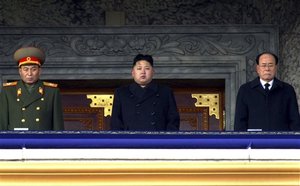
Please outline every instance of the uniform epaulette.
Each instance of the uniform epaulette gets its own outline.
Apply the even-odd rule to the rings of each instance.
[[[49,82],[43,82],[44,86],[55,87],[55,88],[58,87],[58,84]]]
[[[11,82],[3,83],[3,87],[14,86],[18,85],[17,84],[17,81],[13,82]]]

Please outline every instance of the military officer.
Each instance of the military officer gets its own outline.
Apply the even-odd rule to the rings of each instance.
[[[111,123],[111,130],[147,131],[178,131],[180,121],[175,99],[172,91],[169,87],[157,84],[152,79],[154,74],[153,63],[153,59],[151,55],[138,54],[134,59],[132,70],[131,72],[134,82],[130,84],[119,88],[115,90],[113,105]]]
[[[3,130],[63,130],[64,128],[63,116],[60,93],[59,89],[57,88],[57,84],[41,81],[39,78],[41,74],[41,67],[45,60],[45,54],[41,49],[34,47],[25,47],[18,50],[14,53],[14,60],[17,61],[19,69],[19,73],[21,80],[13,82],[4,83],[0,97],[0,129]]]

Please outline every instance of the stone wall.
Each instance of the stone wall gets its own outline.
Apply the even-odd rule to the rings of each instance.
[[[297,45],[300,40],[300,1],[296,0],[214,0],[164,0],[164,1],[150,0],[68,0],[61,1],[55,0],[30,0],[26,1],[20,0],[1,0],[0,5],[0,26],[31,26],[35,27],[46,26],[98,26],[105,25],[105,16],[106,12],[115,11],[121,11],[125,13],[125,25],[191,25],[214,24],[222,25],[241,24],[268,24],[277,25],[279,29],[279,56],[281,60],[278,77],[294,86],[298,97],[298,102],[300,105],[300,77],[299,73],[300,69],[300,47]],[[253,79],[256,75],[253,69],[253,61],[249,60],[247,66],[247,80]],[[257,48],[258,53],[265,47]],[[0,48],[0,53],[4,50]]]

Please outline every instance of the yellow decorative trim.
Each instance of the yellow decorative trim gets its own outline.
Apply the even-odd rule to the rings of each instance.
[[[112,112],[113,98],[114,96],[111,94],[107,94],[109,95],[87,95],[87,98],[92,100],[90,107],[100,107],[104,108],[104,116],[111,116]]]
[[[182,107],[178,107],[178,109],[181,115],[180,118],[181,121],[185,121],[185,120],[190,123],[193,128],[193,130],[201,130],[205,131],[209,130],[209,118],[208,114],[209,110],[208,107],[189,108]],[[199,128],[198,129],[198,125],[199,123],[197,115],[184,116],[184,114],[192,114],[195,113],[201,113],[202,115],[201,126],[203,127]]]
[[[219,94],[191,94],[192,98],[198,99],[197,100],[195,104],[196,107],[209,107],[209,114],[210,116],[215,115],[216,119],[220,119],[219,111],[220,103]]]
[[[67,116],[65,115],[64,118],[65,121],[78,121],[84,124],[85,128],[91,130],[104,130],[104,119],[102,113],[103,113],[102,108],[98,108],[80,107],[65,107],[63,110],[64,114],[66,114],[70,114],[74,116]],[[81,117],[79,117],[75,114],[83,114],[87,116],[89,115],[87,114],[91,114],[96,116],[98,125],[98,128],[94,128],[92,127],[93,119],[90,117],[85,118]]]
[[[107,186],[162,186],[212,186],[235,186],[239,185],[256,186],[299,186],[300,182],[300,162],[295,161],[279,162],[274,161],[264,162],[250,161],[230,162],[184,161],[79,161],[59,161],[55,162],[47,161],[38,162],[30,161],[25,161],[21,162],[0,162],[0,185],[10,186],[11,185],[28,185],[32,186],[59,185],[86,186],[106,185]]]
[[[93,124],[92,126],[93,122],[93,119],[89,118],[67,118],[63,120],[66,122],[78,122],[78,121],[83,124],[84,128],[85,129],[79,129],[82,130],[93,130]]]

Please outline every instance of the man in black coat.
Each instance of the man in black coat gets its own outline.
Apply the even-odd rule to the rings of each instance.
[[[113,109],[112,108],[111,129],[114,130],[146,131],[175,131],[179,130],[179,125],[180,121],[176,103],[172,90],[168,87],[156,84],[152,80],[154,72],[153,65],[153,58],[149,55],[138,54],[134,59],[133,67],[131,73],[134,80],[132,84],[123,87],[117,88],[114,94]]]
[[[275,75],[277,71],[278,57],[274,54],[269,52],[265,52],[258,55],[256,59],[256,70],[259,77],[241,86],[238,92],[236,105],[235,120],[234,127],[235,131],[295,131],[300,130],[300,119],[296,95],[293,87],[290,85],[277,79]]]

